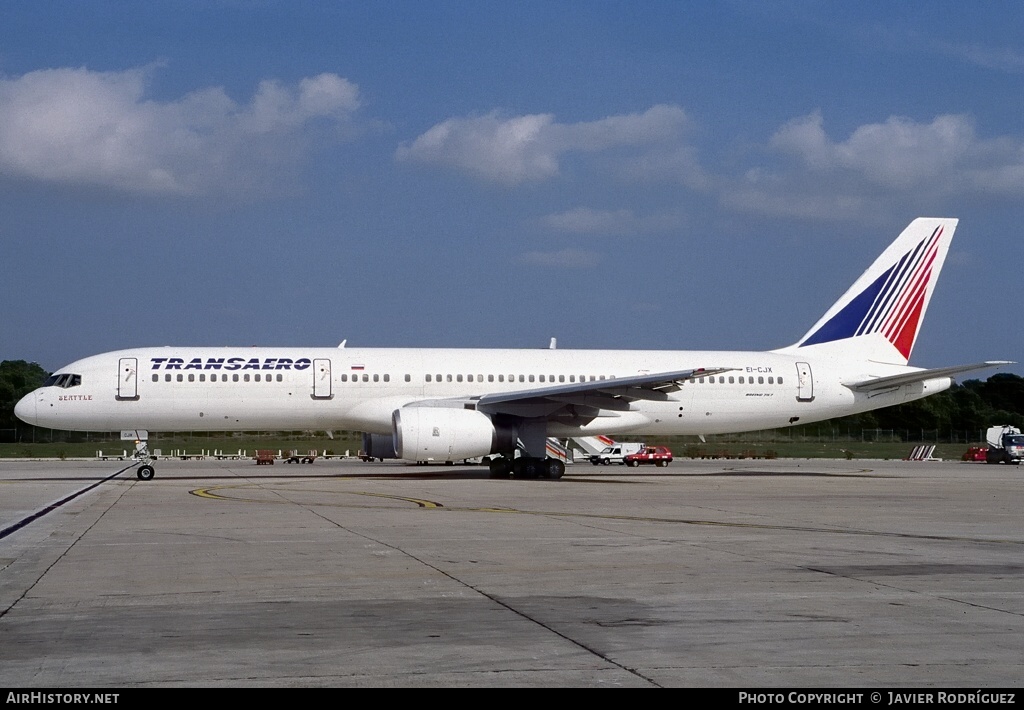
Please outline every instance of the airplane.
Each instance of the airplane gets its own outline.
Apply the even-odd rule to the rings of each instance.
[[[798,342],[766,352],[605,350],[547,349],[445,349],[347,348],[217,347],[157,347],[122,350],[85,358],[61,368],[16,404],[15,414],[30,425],[78,431],[147,431],[357,430],[391,457],[412,461],[450,461],[489,456],[491,476],[561,479],[565,462],[546,455],[547,437],[703,435],[788,427],[896,405],[947,390],[955,374],[1013,363],[999,360],[928,370],[907,365],[958,221],[949,217],[915,219]],[[155,471],[143,441],[137,478],[151,480]]]

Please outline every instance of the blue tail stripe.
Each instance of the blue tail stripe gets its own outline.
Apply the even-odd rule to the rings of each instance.
[[[857,332],[863,321],[866,313],[880,293],[895,269],[895,265],[884,273],[813,334],[800,345],[805,346],[853,337]]]

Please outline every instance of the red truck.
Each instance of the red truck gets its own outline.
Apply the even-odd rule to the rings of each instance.
[[[641,464],[653,464],[660,467],[667,466],[673,459],[672,453],[666,446],[645,446],[639,451],[624,457],[624,463],[628,466],[635,467]]]

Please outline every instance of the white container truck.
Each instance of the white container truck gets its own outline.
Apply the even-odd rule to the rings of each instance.
[[[630,454],[638,452],[644,447],[644,443],[628,443],[616,442],[614,445],[606,447],[599,453],[589,456],[589,461],[594,465],[625,464],[624,457]]]
[[[1024,436],[1018,428],[1007,425],[1001,425],[988,428],[986,435],[988,447],[986,454],[986,464],[1003,463],[1019,465],[1024,457]]]

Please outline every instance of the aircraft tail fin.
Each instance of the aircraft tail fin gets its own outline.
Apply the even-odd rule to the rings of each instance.
[[[790,353],[811,351],[848,359],[859,359],[904,365],[908,362],[958,221],[953,218],[919,218],[914,220],[804,336],[797,343],[781,350]]]

